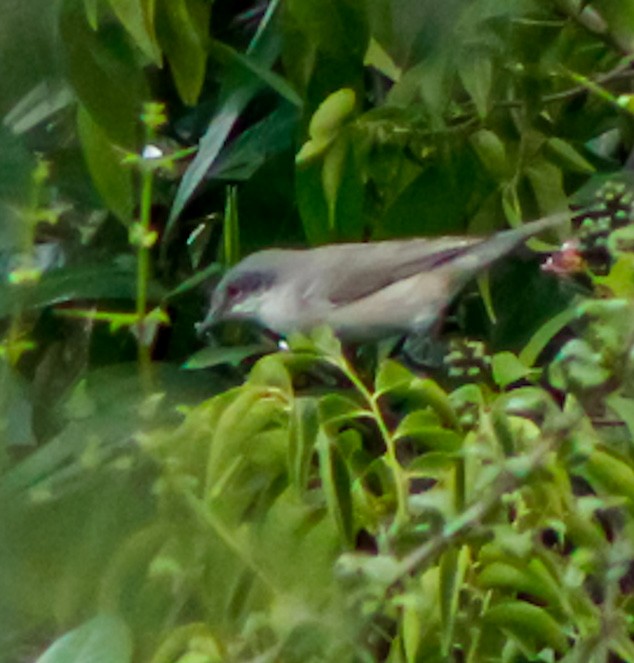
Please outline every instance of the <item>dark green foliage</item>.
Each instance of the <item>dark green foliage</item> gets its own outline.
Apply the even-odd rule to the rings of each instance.
[[[198,0],[66,0],[4,3],[0,28],[0,320],[0,661],[198,663],[232,661],[549,662],[634,661],[632,582],[634,563],[634,268],[632,159],[634,30],[631,2],[567,0],[273,0],[263,3]],[[256,248],[452,233],[487,233],[569,208],[572,222],[563,247],[532,240],[533,258],[521,253],[463,292],[435,344],[411,338],[401,347],[343,348],[327,328],[289,339],[284,350],[255,330],[226,325],[205,348],[194,327],[204,317],[205,287],[227,266]],[[540,250],[556,251],[537,269]]]

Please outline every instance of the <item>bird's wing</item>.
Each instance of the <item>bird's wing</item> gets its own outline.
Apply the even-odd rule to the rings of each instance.
[[[362,258],[358,255],[359,245],[341,246],[338,254],[331,253],[331,257],[343,265],[339,270],[334,263],[327,286],[328,292],[322,292],[334,306],[345,305],[366,297],[401,280],[406,279],[420,273],[443,269],[448,282],[448,291],[454,292],[478,273],[534,235],[568,220],[568,213],[562,213],[525,224],[519,228],[503,231],[487,237],[470,237],[454,236],[429,239],[401,240],[366,244]]]
[[[342,306],[364,298],[397,282],[423,272],[427,272],[436,269],[469,252],[474,245],[482,242],[481,238],[453,237],[444,237],[435,239],[422,239],[369,244],[364,247],[362,257],[351,251],[348,256],[344,250],[340,256],[342,266],[339,270],[335,265],[328,286],[327,298],[333,305]]]

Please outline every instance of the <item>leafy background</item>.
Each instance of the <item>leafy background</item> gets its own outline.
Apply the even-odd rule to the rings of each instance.
[[[632,586],[634,481],[632,344],[634,340],[631,163],[634,6],[631,2],[564,0],[272,0],[268,2],[189,0],[4,0],[0,30],[0,246],[2,250],[0,402],[0,661],[206,663],[217,661],[634,661]],[[569,209],[571,243],[555,253],[546,275],[535,252],[508,261],[464,294],[442,336],[449,345],[427,371],[409,369],[392,358],[351,356],[326,329],[289,340],[290,350],[265,347],[255,330],[226,327],[207,346],[195,335],[210,285],[223,268],[257,248],[453,233],[484,233]]]

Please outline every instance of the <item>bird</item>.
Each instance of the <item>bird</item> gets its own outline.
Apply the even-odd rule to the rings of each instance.
[[[355,342],[374,341],[393,336],[424,333],[434,325],[448,304],[471,279],[533,236],[570,220],[569,213],[562,212],[484,237],[464,236],[448,236],[334,244],[306,249],[266,249],[251,254],[229,269],[213,291],[208,314],[198,326],[198,332],[203,332],[222,320],[251,320],[283,338],[295,332],[308,333],[319,326],[328,325],[341,340]]]

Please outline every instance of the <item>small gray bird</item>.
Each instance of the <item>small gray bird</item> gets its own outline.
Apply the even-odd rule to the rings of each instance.
[[[569,214],[561,213],[483,238],[454,236],[329,245],[311,249],[273,249],[257,252],[244,259],[226,273],[213,292],[209,313],[199,327],[201,332],[220,320],[249,319],[283,336],[295,331],[306,332],[320,325],[329,324],[340,338],[351,341],[368,341],[395,335],[424,332],[434,323],[451,300],[470,279],[529,238],[569,219]]]

